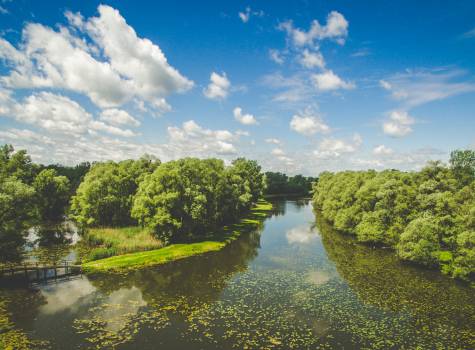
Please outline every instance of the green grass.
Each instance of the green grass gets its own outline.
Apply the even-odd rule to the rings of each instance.
[[[272,204],[263,200],[257,203],[244,218],[237,223],[225,227],[220,231],[207,236],[205,241],[193,243],[179,244],[174,244],[163,248],[114,256],[98,260],[86,262],[82,265],[85,272],[90,273],[126,270],[162,264],[184,258],[222,249],[224,246],[238,238],[240,234],[253,230],[259,226],[272,208]]]
[[[89,228],[86,234],[85,239],[89,245],[96,246],[87,255],[85,260],[95,260],[116,255],[157,249],[163,247],[163,243],[153,235],[153,234],[150,230],[139,227],[123,227],[121,228]]]

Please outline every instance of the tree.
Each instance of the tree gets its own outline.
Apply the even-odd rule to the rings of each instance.
[[[35,190],[36,205],[39,218],[44,221],[59,221],[63,218],[69,199],[69,191],[70,187],[69,180],[64,176],[58,176],[56,170],[52,169],[45,169],[40,172],[33,181],[33,186]]]
[[[451,153],[449,162],[452,170],[455,176],[458,180],[461,185],[465,185],[468,184],[475,179],[475,151],[471,150],[456,150]]]
[[[435,265],[437,262],[436,254],[440,249],[440,236],[441,232],[437,220],[432,216],[425,216],[412,220],[401,235],[400,240],[397,246],[397,252],[399,256],[405,260],[416,262],[425,265]]]
[[[13,176],[9,177],[0,176],[0,260],[7,261],[16,258],[19,254],[19,250],[24,242],[25,231],[34,218],[34,189],[30,186],[22,182]]]
[[[243,159],[239,159],[233,162],[231,166],[225,167],[223,161],[216,159],[210,159],[202,160],[194,158],[187,158],[164,163],[150,175],[146,177],[140,185],[134,200],[132,215],[139,223],[152,229],[165,243],[182,240],[186,238],[196,238],[215,230],[224,224],[235,220],[243,211],[248,210],[262,194],[264,187],[263,176],[256,162]]]
[[[94,164],[91,169],[84,178],[71,202],[71,213],[73,218],[79,223],[84,225],[101,226],[118,226],[123,225],[132,224],[136,221],[131,217],[131,210],[133,202],[133,198],[137,190],[139,183],[144,179],[145,175],[152,172],[159,166],[160,162],[147,159],[140,159],[136,161],[132,160],[128,160],[116,163],[111,161],[107,162]]]

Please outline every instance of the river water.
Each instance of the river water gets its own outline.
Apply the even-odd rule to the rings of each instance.
[[[309,201],[275,201],[274,213],[265,220],[261,228],[250,234],[245,234],[221,251],[153,268],[128,273],[79,278],[71,281],[44,286],[36,293],[17,290],[2,290],[2,298],[8,299],[7,308],[14,327],[26,333],[31,340],[46,341],[48,348],[57,349],[332,349],[475,349],[475,305],[474,290],[437,272],[421,269],[399,262],[391,251],[357,244],[351,239],[335,232],[315,215]]]

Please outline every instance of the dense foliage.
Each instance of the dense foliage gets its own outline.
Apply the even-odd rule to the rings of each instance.
[[[44,169],[35,178],[33,182],[33,186],[35,190],[35,199],[37,204],[38,216],[41,221],[59,221],[63,218],[64,210],[67,206],[69,201],[69,194],[70,186],[68,178],[64,176],[58,176],[56,170],[52,169]]]
[[[291,176],[290,177],[285,174],[278,172],[265,172],[266,184],[266,194],[271,195],[299,195],[304,196],[310,194],[312,189],[312,184],[317,181],[317,178],[309,177],[305,177],[301,175]]]
[[[264,187],[264,180],[257,162],[246,160],[241,158],[234,161],[231,166],[225,168],[224,161],[216,159],[204,159],[187,158],[163,164],[159,167],[140,184],[132,210],[132,216],[137,219],[140,224],[150,228],[165,242],[174,241],[185,236],[199,236],[215,229],[221,225],[233,221],[244,211],[249,209],[258,199],[262,194]]]
[[[0,254],[1,260],[8,260],[18,256],[18,251],[24,242],[25,231],[29,226],[42,220],[60,220],[63,216],[68,202],[69,182],[65,177],[59,176],[52,170],[46,170],[40,171],[40,166],[33,164],[30,158],[24,150],[15,152],[11,145],[5,145],[0,148]]]
[[[71,217],[81,224],[95,226],[122,226],[135,223],[130,214],[134,196],[140,183],[146,175],[151,173],[160,165],[160,161],[144,157],[138,160],[127,160],[116,163],[112,161],[101,163],[95,163],[88,172],[79,186],[76,193],[71,202]]]
[[[419,172],[403,172],[395,170],[377,171],[348,171],[337,173],[321,173],[318,183],[314,186],[314,206],[339,230],[355,235],[357,240],[394,247],[399,258],[428,266],[437,266],[450,275],[469,280],[475,279],[475,151],[454,151],[451,155],[449,167],[439,162],[431,162]]]

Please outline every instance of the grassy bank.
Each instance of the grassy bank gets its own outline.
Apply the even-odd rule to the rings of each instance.
[[[108,228],[89,228],[85,236],[85,241],[90,245],[95,246],[92,250],[86,254],[83,260],[88,261],[96,260],[108,257],[135,252],[145,251],[157,249],[163,247],[162,242],[154,236],[152,232],[148,229],[134,226],[130,227]]]
[[[258,202],[242,220],[235,224],[224,227],[220,232],[212,233],[205,238],[205,241],[193,243],[181,244],[173,244],[163,248],[152,250],[113,256],[108,258],[92,261],[83,264],[83,270],[87,273],[113,271],[143,267],[161,264],[195,255],[201,254],[222,249],[228,243],[235,240],[240,234],[257,228],[272,209],[272,204],[263,200]]]

